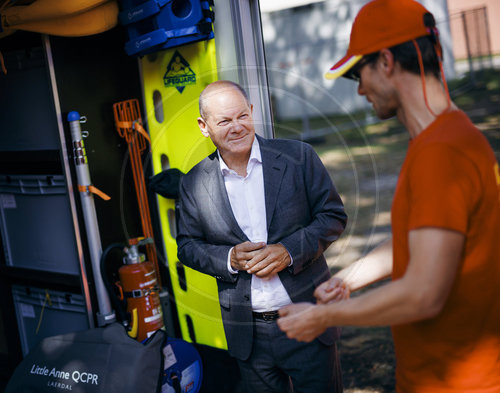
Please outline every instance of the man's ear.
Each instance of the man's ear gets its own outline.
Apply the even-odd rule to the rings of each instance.
[[[198,117],[197,119],[198,125],[203,136],[205,137],[209,137],[208,128],[206,121],[201,117]]]
[[[385,48],[380,51],[380,55],[379,60],[383,68],[384,72],[387,76],[392,74],[394,72],[395,64],[394,55],[389,49]]]

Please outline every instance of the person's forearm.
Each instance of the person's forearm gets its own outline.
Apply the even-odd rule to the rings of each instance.
[[[352,325],[359,326],[376,326],[393,325],[410,322],[427,318],[433,316],[433,310],[429,306],[426,298],[422,293],[410,289],[412,286],[404,279],[400,279],[392,282],[372,290],[365,294],[340,302],[332,303],[318,306],[317,313],[318,318],[327,326],[335,325],[340,326]]]
[[[320,335],[330,326],[374,326],[395,325],[428,318],[434,315],[435,310],[429,307],[424,291],[412,289],[419,284],[406,277],[392,282],[358,296],[350,299],[314,305],[310,303],[298,303],[289,305],[280,309],[279,328],[286,332],[287,336],[298,340],[309,342]]]
[[[229,251],[231,247],[227,245],[212,245],[202,241],[187,240],[183,238],[178,241],[178,258],[183,264],[202,273],[210,275],[214,277],[228,281],[234,281],[235,277],[227,270],[227,259]]]
[[[310,341],[319,335],[329,326],[342,326],[349,325],[368,326],[397,325],[435,317],[441,313],[445,305],[454,282],[460,264],[465,237],[462,233],[451,230],[427,227],[412,230],[409,235],[409,245],[410,257],[403,277],[352,298],[335,302],[323,301],[316,305],[308,303],[299,303],[283,307],[280,311],[279,327],[291,338],[295,338],[301,341]],[[352,281],[358,284],[378,274],[371,273]],[[383,256],[387,243],[374,253],[378,256]],[[328,300],[324,293],[321,298]],[[323,288],[323,292],[328,292],[328,288]],[[330,290],[336,290],[338,286]],[[383,272],[382,268],[378,275]]]
[[[464,235],[454,231],[432,228],[424,228],[411,231],[409,237],[410,259],[405,275],[399,279],[361,295],[342,302],[332,304],[322,305],[324,317],[334,325],[395,325],[430,318],[439,314],[444,306],[454,281],[463,250]],[[382,248],[374,253],[377,258],[385,253]]]
[[[355,291],[379,280],[389,277],[392,271],[392,239],[388,239],[365,256],[337,273],[334,276],[343,280],[346,284],[351,292]]]

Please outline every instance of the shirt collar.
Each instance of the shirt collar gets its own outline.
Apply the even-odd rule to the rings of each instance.
[[[257,137],[255,135],[251,150],[251,152],[247,166],[247,170],[248,169],[251,163],[255,162],[262,163],[262,161],[260,147]],[[234,171],[231,170],[224,161],[220,154],[218,150],[217,149],[218,158],[219,156],[219,161],[220,169],[223,175]]]

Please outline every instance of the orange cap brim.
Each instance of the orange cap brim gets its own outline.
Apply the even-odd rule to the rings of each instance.
[[[328,72],[324,75],[326,79],[335,79],[341,76],[343,76],[357,64],[364,55],[347,55],[343,58],[333,66],[332,66]]]

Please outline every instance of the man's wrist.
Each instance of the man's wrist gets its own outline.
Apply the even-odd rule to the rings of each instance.
[[[232,266],[231,262],[231,258],[234,247],[232,247],[229,251],[227,261],[227,268],[229,272],[229,273],[234,274],[238,274],[238,270],[235,270]]]
[[[287,266],[287,267],[291,267],[293,264],[293,259],[290,253],[283,243],[279,242],[281,243],[276,243],[280,245],[285,249],[288,254],[290,261],[290,262]]]

